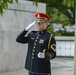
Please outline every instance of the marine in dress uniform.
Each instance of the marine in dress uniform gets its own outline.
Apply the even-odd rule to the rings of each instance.
[[[26,58],[25,67],[29,72],[28,74],[31,75],[51,75],[51,67],[50,60],[55,58],[56,56],[56,44],[55,37],[45,29],[40,31],[33,31],[29,32],[27,36],[25,38],[26,33],[27,35],[28,30],[26,29],[25,29],[17,36],[16,41],[19,43],[25,44],[28,43],[28,49]],[[43,13],[36,13],[35,15],[37,24],[39,21],[39,23],[42,22],[46,21],[47,23],[50,19],[51,18],[47,15]]]

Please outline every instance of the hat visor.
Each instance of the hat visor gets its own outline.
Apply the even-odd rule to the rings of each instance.
[[[45,22],[45,20],[43,19],[37,19],[36,22],[38,23]]]

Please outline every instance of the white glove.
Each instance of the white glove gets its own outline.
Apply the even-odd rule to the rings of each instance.
[[[25,28],[25,30],[29,30],[36,22],[35,20],[34,22],[28,25],[29,26]]]
[[[38,58],[45,58],[45,54],[41,52],[38,53]]]

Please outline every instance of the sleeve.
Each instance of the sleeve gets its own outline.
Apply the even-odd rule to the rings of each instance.
[[[48,49],[46,53],[45,54],[45,60],[50,60],[56,57],[56,44],[55,37],[54,36],[50,36],[49,42],[48,45]]]
[[[17,36],[16,41],[19,43],[24,43],[22,44],[28,43],[28,35],[26,38],[25,36],[28,31],[24,30]]]

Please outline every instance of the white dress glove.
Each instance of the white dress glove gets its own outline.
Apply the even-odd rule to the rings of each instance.
[[[45,54],[41,52],[38,53],[38,58],[45,58]]]
[[[29,30],[36,22],[35,20],[34,22],[28,25],[29,26],[25,28],[25,30]]]

